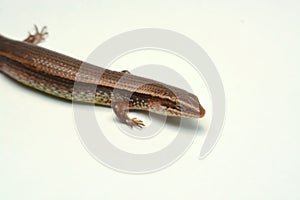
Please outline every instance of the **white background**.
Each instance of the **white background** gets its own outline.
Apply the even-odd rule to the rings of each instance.
[[[0,199],[172,199],[299,199],[300,174],[299,169],[300,138],[299,117],[300,109],[299,68],[300,36],[299,3],[295,1],[232,1],[155,1],[91,1],[87,3],[76,1],[65,2],[61,1],[28,1],[18,2],[0,0],[0,30],[2,35],[16,39],[23,39],[34,24],[47,25],[50,35],[42,46],[84,60],[100,44],[114,35],[135,29],[149,27],[169,29],[184,34],[202,46],[216,65],[224,84],[227,102],[225,125],[220,140],[211,154],[204,160],[197,160],[205,133],[199,135],[190,149],[180,160],[170,167],[156,173],[144,175],[132,175],[119,173],[103,166],[90,156],[81,143],[75,128],[72,109],[72,104],[57,100],[24,88],[0,74],[0,124]],[[112,122],[112,114],[109,108],[99,108],[107,117],[107,123]],[[207,129],[208,120],[200,122]]]

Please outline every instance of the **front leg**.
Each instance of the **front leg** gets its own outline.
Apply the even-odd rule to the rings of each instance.
[[[140,128],[142,128],[142,126],[145,126],[142,121],[137,119],[138,118],[129,118],[127,114],[130,107],[132,107],[132,103],[131,103],[127,101],[116,101],[111,103],[113,104],[111,105],[114,111],[118,118],[121,122],[126,124],[130,126],[131,127],[136,126]]]

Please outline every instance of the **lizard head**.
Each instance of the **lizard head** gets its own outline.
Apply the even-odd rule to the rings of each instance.
[[[156,98],[156,99],[149,102],[150,106],[150,111],[161,114],[164,114],[170,116],[186,117],[191,118],[202,118],[205,114],[205,110],[201,105],[198,99],[195,95],[188,93],[186,95],[177,97],[175,99],[163,98]]]

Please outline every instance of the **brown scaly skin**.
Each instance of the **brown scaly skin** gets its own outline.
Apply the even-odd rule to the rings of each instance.
[[[27,86],[64,99],[95,104],[100,105],[111,106],[121,122],[131,126],[135,126],[140,127],[144,126],[143,122],[135,118],[130,119],[127,114],[128,109],[137,110],[145,110],[171,116],[198,118],[204,117],[205,111],[199,102],[196,96],[184,90],[164,84],[160,82],[133,75],[127,71],[119,72],[108,70],[58,53],[35,45],[43,41],[47,34],[45,26],[40,33],[35,25],[36,33],[30,35],[22,42],[9,39],[0,35],[0,71],[15,80]],[[74,91],[74,83],[76,86],[76,91]]]

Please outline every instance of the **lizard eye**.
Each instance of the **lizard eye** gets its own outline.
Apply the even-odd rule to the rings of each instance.
[[[174,109],[181,111],[182,107],[179,105],[174,105],[176,106],[172,105],[162,104],[160,105],[166,108],[167,109],[171,109],[169,108]]]
[[[176,106],[174,107],[178,110],[181,110],[181,106]]]

